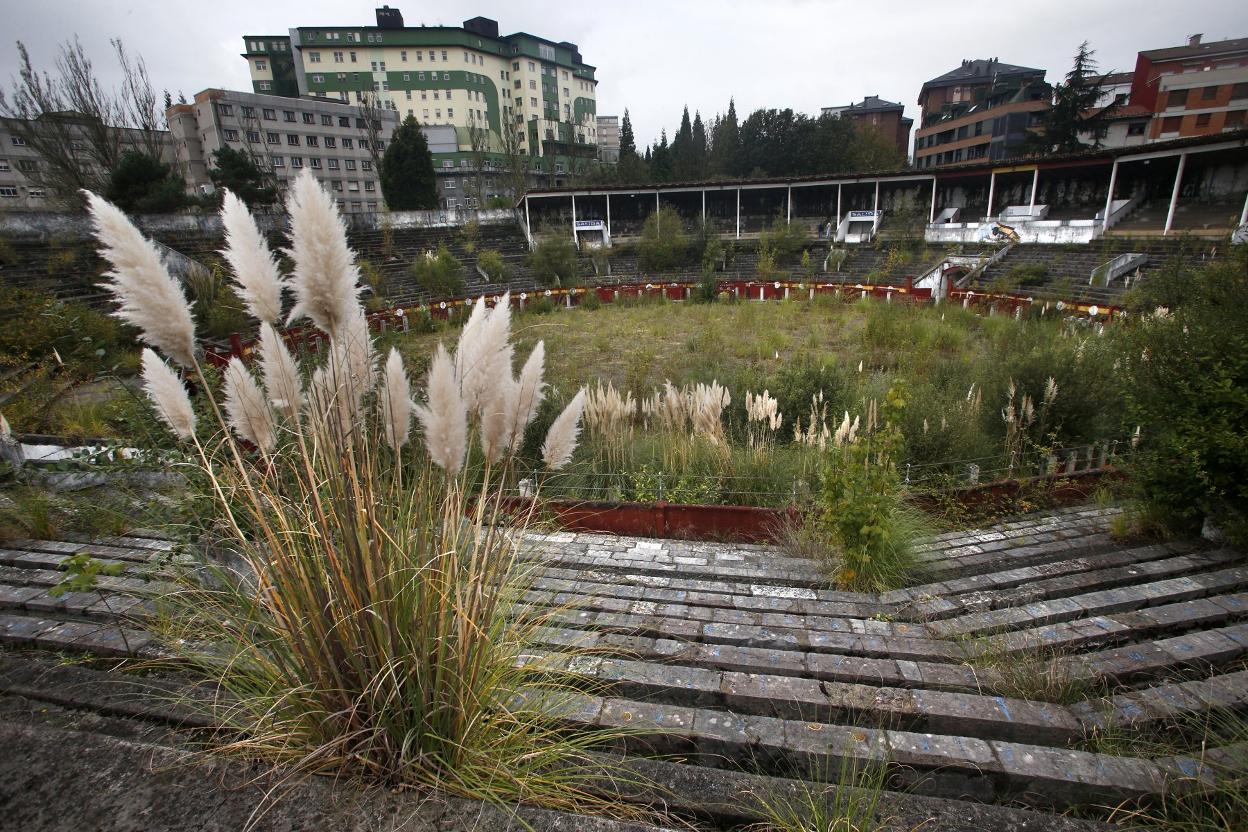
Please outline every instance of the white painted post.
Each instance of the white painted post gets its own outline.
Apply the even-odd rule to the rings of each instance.
[[[526,194],[524,202],[525,206],[525,216],[526,236],[531,245],[532,241],[532,237],[530,224],[529,203],[529,199]]]
[[[787,209],[786,224],[791,224],[792,202],[791,186],[787,186]]]
[[[878,211],[880,182],[879,182],[878,178],[875,183],[874,197],[873,204],[873,211]]]
[[[838,182],[837,203],[837,214],[835,227],[832,235],[834,242],[836,237],[836,232],[839,227],[841,221],[842,201],[842,183]]]
[[[1171,229],[1174,215],[1180,190],[1182,177],[1185,167],[1187,153],[1185,152],[1180,154],[1178,169],[1177,170],[1163,235],[1168,235]]]
[[[1243,226],[1248,224],[1248,195],[1246,195],[1244,207],[1240,217],[1239,226]]]
[[[705,226],[706,220],[706,192],[704,188],[701,193],[701,205],[702,221]]]
[[[1029,216],[1033,214],[1035,206],[1038,186],[1038,180],[1039,170],[1038,164],[1033,173],[1033,180],[1031,188],[1029,206]]]
[[[740,209],[741,189],[738,187],[736,195],[737,199],[736,204],[736,239],[740,239],[741,230],[740,229],[741,224]]]
[[[1119,163],[1116,158],[1112,165],[1108,191],[1104,213],[1102,228],[1102,232],[1107,231],[1109,225],[1110,215],[1116,184]]]
[[[656,187],[656,209],[655,213],[656,217],[656,231],[661,230],[660,205],[659,191]]]
[[[990,218],[992,215],[992,210],[995,193],[995,170],[990,173],[990,186],[986,216],[986,218]]]
[[[576,245],[579,249],[579,240],[576,225],[576,207],[575,194],[572,194],[571,198],[572,204],[572,225],[574,245]]]
[[[608,241],[611,237],[611,218],[609,192],[606,195],[606,228]]]
[[[929,214],[929,224],[934,223],[934,214],[936,202],[937,190],[937,182],[936,177],[933,176],[932,181],[932,190]]]

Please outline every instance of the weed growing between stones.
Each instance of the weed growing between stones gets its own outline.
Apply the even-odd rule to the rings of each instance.
[[[239,199],[226,193],[223,217],[235,283],[250,313],[261,321],[258,362],[264,387],[237,358],[226,367],[220,390],[198,359],[193,323],[185,298],[152,247],[118,209],[91,195],[91,208],[123,316],[140,327],[143,338],[200,381],[204,406],[197,411],[180,375],[150,348],[144,352],[144,387],[162,419],[194,460],[214,503],[213,553],[167,601],[164,633],[182,660],[214,683],[218,696],[211,709],[224,750],[293,766],[298,773],[325,773],[504,802],[522,801],[569,809],[629,812],[591,795],[583,774],[584,753],[604,735],[570,731],[559,717],[572,685],[531,646],[547,617],[520,602],[527,580],[516,559],[522,536],[500,500],[514,453],[543,396],[541,344],[514,378],[508,301],[489,311],[479,301],[453,355],[440,348],[431,365],[425,404],[415,404],[402,361],[393,350],[380,371],[359,299],[358,272],[332,199],[308,174],[291,188],[294,318],[306,314],[329,338],[322,362],[301,367],[275,330],[286,286],[263,239]],[[582,395],[553,422],[542,452],[550,469],[564,466],[577,442]],[[409,441],[413,413],[423,426],[423,453]],[[468,452],[473,439],[480,445],[479,466]]]
[[[889,819],[880,817],[879,806],[881,794],[887,785],[888,766],[885,760],[857,760],[845,755],[832,783],[810,783],[803,781],[790,781],[787,788],[780,787],[768,793],[753,793],[747,810],[761,817],[760,821],[746,828],[755,832],[876,832],[887,827]]]
[[[976,670],[989,670],[979,682],[992,693],[1003,697],[1061,704],[1070,704],[1086,699],[1097,691],[1096,683],[1075,673],[1062,652],[1047,650],[1010,653],[990,637],[968,641],[969,665]]]

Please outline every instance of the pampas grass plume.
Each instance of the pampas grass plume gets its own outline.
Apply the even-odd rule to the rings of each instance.
[[[511,430],[511,448],[516,451],[522,443],[526,429],[535,417],[544,396],[544,341],[539,341],[526,360],[518,378]]]
[[[196,417],[186,388],[173,370],[150,347],[142,350],[142,378],[144,391],[154,405],[157,415],[179,439],[185,440],[193,437],[196,425]]]
[[[289,416],[297,415],[302,403],[302,386],[297,365],[293,356],[289,351],[281,337],[270,323],[263,322],[260,329],[259,363],[263,380],[271,402],[277,410]]]
[[[274,449],[276,438],[273,415],[263,392],[251,374],[239,358],[233,357],[227,365],[223,375],[224,407],[228,423],[239,437],[253,444],[264,454]]]
[[[379,403],[385,440],[390,447],[397,451],[405,445],[409,438],[412,410],[410,383],[405,370],[402,359],[397,349],[392,348],[385,364],[379,398]]]
[[[305,314],[316,326],[333,337],[337,337],[359,305],[359,273],[346,238],[345,226],[330,196],[313,177],[309,169],[304,169],[291,186],[286,206],[290,216],[292,245],[288,252],[295,264],[291,282],[296,302],[288,320],[294,320]]]
[[[223,253],[233,272],[240,296],[252,316],[263,322],[273,324],[277,322],[281,313],[281,293],[284,285],[275,259],[244,202],[227,189],[224,193],[221,215],[225,233],[226,247]]]
[[[416,405],[415,413],[423,428],[427,451],[432,461],[450,476],[456,475],[462,467],[467,446],[467,407],[461,392],[453,364],[443,345],[439,345],[430,366],[427,393],[428,405]]]
[[[120,209],[93,193],[84,191],[97,237],[103,248],[103,256],[112,265],[107,286],[120,304],[115,316],[138,327],[142,339],[184,367],[194,367],[195,335],[190,306],[181,287],[168,272],[156,247],[141,234]]]
[[[542,447],[543,459],[550,470],[557,470],[563,467],[570,461],[577,444],[580,428],[580,422],[585,400],[585,392],[583,387],[553,422]]]

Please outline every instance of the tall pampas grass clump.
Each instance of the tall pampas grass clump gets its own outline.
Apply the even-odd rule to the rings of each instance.
[[[389,353],[381,370],[358,296],[357,269],[333,201],[305,170],[290,192],[293,317],[306,316],[329,337],[329,348],[300,366],[274,327],[285,285],[240,203],[226,198],[229,257],[252,313],[260,320],[259,379],[237,358],[225,366],[221,385],[200,365],[185,299],[149,244],[120,211],[93,194],[89,201],[121,317],[141,328],[144,339],[196,379],[202,401],[195,407],[182,377],[151,348],[143,351],[143,385],[159,416],[198,463],[215,509],[210,550],[232,553],[221,561],[206,556],[164,602],[163,632],[181,667],[198,671],[222,695],[204,706],[221,731],[222,749],[316,773],[352,776],[386,784],[427,787],[498,802],[526,801],[565,809],[624,811],[595,796],[583,778],[587,750],[603,737],[573,732],[556,719],[574,693],[573,679],[539,656],[549,610],[522,603],[526,582],[513,515],[506,512],[497,483],[506,482],[516,436],[530,423],[543,396],[541,345],[512,378],[508,305],[478,310],[471,332],[473,362],[465,365],[439,346],[423,389],[414,392],[397,351]],[[552,468],[567,463],[575,449],[583,394],[579,393],[552,429],[545,445]],[[500,417],[491,474],[464,463],[473,433],[484,431],[495,409]],[[420,425],[422,442],[409,441],[413,413]]]

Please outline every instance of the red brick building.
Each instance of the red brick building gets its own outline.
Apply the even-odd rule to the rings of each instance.
[[[895,145],[903,155],[908,155],[910,134],[913,124],[913,120],[904,116],[904,105],[882,99],[875,95],[865,97],[862,102],[843,106],[822,108],[822,115],[835,115],[853,122],[858,128],[875,130]]]
[[[1151,141],[1207,135],[1243,129],[1248,123],[1248,37],[1203,43],[1201,35],[1193,35],[1185,46],[1139,52],[1131,86],[1130,106],[1144,108],[1153,115],[1148,134]]]

